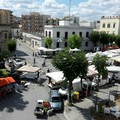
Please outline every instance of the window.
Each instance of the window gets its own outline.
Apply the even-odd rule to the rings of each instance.
[[[49,31],[49,37],[51,37],[51,31]]]
[[[60,44],[58,41],[56,44],[56,48],[59,48]]]
[[[107,28],[110,28],[110,23],[108,23],[107,26]]]
[[[103,23],[102,27],[105,28],[105,23]]]
[[[82,37],[82,32],[79,32],[80,37]]]
[[[88,42],[85,42],[85,46],[88,47]]]
[[[9,38],[8,37],[7,33],[5,33],[4,36],[5,39]]]
[[[116,23],[113,23],[113,28],[115,28]]]
[[[45,36],[47,37],[47,32],[46,30]]]
[[[64,45],[64,47],[67,47],[67,42],[65,42]]]
[[[89,32],[86,32],[86,36],[88,39],[89,35]]]
[[[61,37],[60,36],[60,32],[57,32],[57,38]]]
[[[68,32],[65,32],[65,39],[68,39]]]
[[[75,35],[75,32],[73,32],[71,33]]]

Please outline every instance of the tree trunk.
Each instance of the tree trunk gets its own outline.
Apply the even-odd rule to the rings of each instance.
[[[100,78],[100,74],[98,74],[97,86],[97,91],[99,91],[99,84]]]
[[[68,85],[69,91],[69,99],[68,97],[69,103],[72,103],[71,98],[71,93],[72,81],[70,79],[69,83],[69,87]]]
[[[81,96],[83,96],[83,92],[82,88],[83,90],[82,85],[82,77],[80,77],[81,79],[80,83],[81,87]]]

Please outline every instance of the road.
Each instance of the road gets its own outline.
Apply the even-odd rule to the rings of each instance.
[[[15,93],[11,95],[6,97],[7,98],[0,98],[0,120],[34,120],[38,119],[43,120],[66,120],[64,116],[63,112],[56,112],[53,116],[49,116],[49,118],[47,115],[43,117],[37,118],[34,116],[33,112],[35,107],[36,101],[36,100],[41,99],[48,100],[49,98],[49,94],[50,88],[48,88],[47,83],[46,85],[47,81],[45,74],[40,77],[43,78],[43,82],[42,85],[39,85],[35,83],[31,83],[28,89],[22,90],[23,91],[19,93]],[[34,60],[33,53],[33,52],[36,52],[28,46],[23,43],[22,43],[18,41],[17,44],[17,52],[19,57],[23,59],[23,61],[26,61],[28,65],[29,64],[33,64],[33,58]],[[42,67],[42,64],[44,60],[44,58],[39,57],[35,57],[36,61],[36,66],[40,67],[44,71],[46,72],[49,66],[49,69],[52,69],[52,71],[55,71],[55,68],[51,65],[50,61],[52,60],[48,59],[46,61],[46,67]]]

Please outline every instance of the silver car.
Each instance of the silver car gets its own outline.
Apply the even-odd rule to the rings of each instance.
[[[62,110],[63,106],[63,103],[61,98],[58,92],[58,90],[51,90],[50,93],[50,104],[52,109],[55,110]]]

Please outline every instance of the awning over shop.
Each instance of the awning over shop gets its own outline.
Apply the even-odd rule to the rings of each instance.
[[[109,67],[105,67],[107,68],[109,72],[119,72],[120,70],[120,66],[107,66]]]
[[[10,84],[16,82],[12,77],[8,77],[4,78],[0,78],[0,87]]]
[[[36,72],[40,70],[40,68],[39,67],[35,67],[26,65],[27,66],[23,66],[16,70],[16,71],[23,72]]]
[[[112,60],[117,61],[115,62],[120,62],[120,56],[116,56],[116,57],[109,58]]]
[[[54,82],[58,83],[64,81],[65,80],[64,75],[62,71],[57,71],[59,72],[54,72],[46,73],[46,76],[51,78]]]

